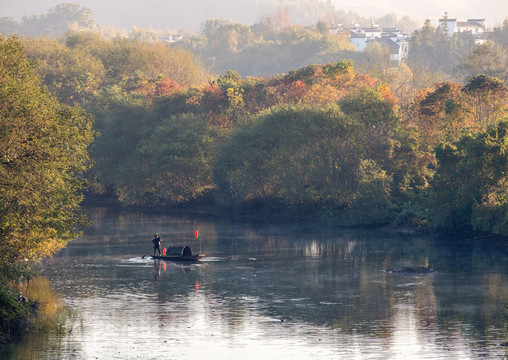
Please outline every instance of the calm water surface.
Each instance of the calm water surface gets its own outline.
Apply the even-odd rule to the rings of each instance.
[[[62,306],[53,312],[53,320],[6,350],[0,357],[7,359],[195,359],[199,357],[211,359],[507,359],[508,350],[508,252],[493,247],[488,249],[458,243],[443,245],[441,241],[432,237],[392,235],[371,231],[326,229],[309,226],[242,224],[192,217],[110,213],[104,210],[95,210],[91,216],[95,226],[57,255],[40,266],[41,279],[50,284],[43,290],[49,303],[58,299]],[[186,264],[150,260],[141,256],[151,252],[151,238],[156,231],[161,234],[164,246],[187,243],[197,253],[200,246],[208,256],[198,263]],[[422,276],[391,274],[383,270],[397,266],[431,266],[436,273]],[[195,228],[199,230],[201,242],[193,237]]]

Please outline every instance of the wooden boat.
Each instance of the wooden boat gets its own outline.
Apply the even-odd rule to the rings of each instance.
[[[166,251],[165,255],[149,255],[154,259],[166,260],[173,261],[196,261],[207,255],[201,253],[197,254],[193,254],[191,248],[188,246],[171,246],[167,248],[166,247]]]

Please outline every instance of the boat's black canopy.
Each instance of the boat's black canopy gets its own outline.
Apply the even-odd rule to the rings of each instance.
[[[192,256],[192,252],[190,247],[188,246],[170,246],[166,248],[166,256]]]

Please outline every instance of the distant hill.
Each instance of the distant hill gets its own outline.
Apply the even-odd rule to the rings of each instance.
[[[96,23],[105,26],[113,24],[118,28],[146,27],[197,30],[203,22],[210,18],[227,19],[244,24],[252,24],[260,20],[264,16],[274,12],[279,8],[287,8],[294,23],[305,25],[315,24],[318,20],[335,9],[330,1],[308,0],[187,0],[152,0],[148,1],[130,0],[110,0],[106,1],[90,0],[81,0],[76,3],[92,10]],[[18,0],[14,2],[0,2],[0,17],[11,17],[19,21],[24,16],[38,15],[64,2],[60,0]]]
[[[323,18],[329,25],[338,24],[358,24],[369,27],[373,22],[385,27],[396,27],[406,32],[410,33],[420,26],[406,15],[399,19],[393,12],[378,18],[366,17],[353,12],[335,8],[331,1],[304,0],[189,0],[183,3],[172,0],[153,0],[143,3],[139,0],[122,1],[116,0],[103,1],[91,0],[83,0],[79,2],[62,2],[58,0],[42,0],[35,2],[28,0],[18,0],[15,7],[8,2],[0,3],[0,32],[7,34],[15,33],[34,36],[47,35],[52,36],[65,34],[69,26],[73,29],[88,28],[98,25],[112,34],[120,32],[125,35],[131,30],[142,29],[153,29],[163,33],[191,32],[200,30],[203,24],[210,19],[220,19],[249,26],[267,18],[276,16],[281,13],[289,15],[290,23],[306,26],[315,24]]]

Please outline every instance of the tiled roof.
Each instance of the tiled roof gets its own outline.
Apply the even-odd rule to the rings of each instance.
[[[383,46],[390,47],[394,47],[398,48],[401,46],[395,42],[388,37],[380,37],[382,38],[378,38],[371,40],[374,41],[375,41],[379,43]]]
[[[476,22],[466,21],[460,21],[462,22],[457,22],[457,26],[460,27],[476,27],[480,28],[482,26]]]

